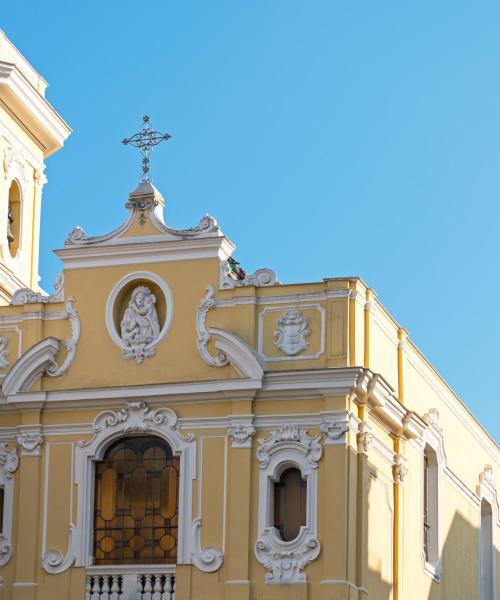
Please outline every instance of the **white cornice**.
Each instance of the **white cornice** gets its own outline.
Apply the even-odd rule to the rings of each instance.
[[[226,237],[212,237],[170,241],[166,241],[164,236],[155,236],[115,239],[112,244],[102,244],[98,246],[79,246],[56,250],[55,254],[63,261],[65,269],[75,269],[136,264],[217,258],[221,259],[227,257],[234,247]]]
[[[21,322],[33,320],[49,321],[54,320],[63,320],[68,318],[66,312],[50,312],[34,311],[32,312],[20,312],[16,314],[12,315],[8,315],[0,316],[0,325],[21,323]]]
[[[216,300],[214,305],[218,308],[234,307],[240,305],[276,305],[292,303],[315,302],[335,299],[350,298],[350,291],[346,289],[335,289],[325,291],[305,293],[301,294],[284,294],[268,296],[234,296],[230,298]],[[280,286],[280,289],[286,289],[286,286]]]
[[[49,103],[31,84],[16,65],[0,60],[0,97],[5,103],[21,120],[39,142],[43,149],[46,157],[61,148],[71,131],[69,127]]]

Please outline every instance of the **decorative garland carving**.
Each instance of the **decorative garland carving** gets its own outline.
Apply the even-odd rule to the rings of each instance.
[[[50,295],[43,294],[35,291],[29,288],[20,288],[14,292],[10,305],[21,305],[37,303],[44,303],[44,304],[63,301],[64,297],[64,273],[58,273],[54,286],[54,293]]]
[[[24,456],[40,456],[41,452],[41,446],[43,442],[43,438],[41,433],[33,431],[27,431],[29,432],[24,432],[16,436],[16,442],[22,448],[21,455]]]
[[[265,575],[266,582],[286,584],[306,582],[307,577],[303,570],[308,564],[317,558],[320,552],[320,542],[315,538],[311,538],[297,548],[290,550],[278,550],[270,543],[260,539],[256,542],[256,554],[257,558],[264,566],[270,572]]]
[[[305,454],[305,459],[312,469],[317,469],[317,463],[322,455],[321,436],[315,437],[311,437],[306,431],[302,430],[296,425],[288,425],[277,430],[273,431],[269,437],[264,439],[258,439],[259,447],[257,451],[257,457],[261,463],[260,468],[264,469],[268,466],[274,452],[279,451],[281,446],[296,442],[302,449]]]
[[[51,365],[46,368],[46,374],[52,377],[56,377],[64,375],[68,370],[74,359],[80,335],[80,320],[77,311],[74,310],[73,306],[74,298],[70,297],[67,301],[66,306],[65,318],[69,319],[71,327],[71,338],[64,342],[67,354],[63,362],[60,366],[56,364]]]
[[[8,343],[9,342],[8,338],[4,336],[0,336],[0,368],[4,368],[8,366],[9,365],[8,356],[9,354],[7,349]]]
[[[4,177],[7,181],[12,176],[12,172],[15,170],[19,177],[20,182],[23,187],[25,187],[27,182],[26,171],[26,158],[23,149],[20,147],[15,147],[13,148],[4,150],[4,157],[3,161],[4,173]]]
[[[370,427],[365,421],[361,421],[359,424],[357,436],[356,437],[358,454],[363,454],[368,455],[373,445],[373,435]]]
[[[443,432],[443,428],[440,423],[439,412],[437,408],[431,408],[428,412],[424,414],[422,418],[426,424],[434,429],[438,435],[442,435]]]
[[[408,468],[406,465],[406,459],[400,454],[396,454],[394,458],[394,462],[392,467],[393,477],[394,483],[401,485],[403,484],[408,474]]]
[[[3,472],[4,479],[11,479],[14,473],[17,469],[19,464],[19,459],[16,448],[8,448],[6,442],[0,442],[0,468]]]
[[[8,448],[6,442],[0,442],[0,483],[4,490],[4,509],[3,530],[0,534],[0,566],[5,565],[10,559],[12,555],[12,542],[11,538],[12,526],[12,519],[14,474],[18,467],[19,463],[19,459],[16,448]]]
[[[206,327],[206,318],[208,311],[215,306],[215,302],[214,298],[215,292],[213,286],[209,285],[206,289],[207,293],[200,303],[197,313],[196,319],[197,341],[198,350],[203,360],[209,365],[215,367],[222,367],[229,364],[229,360],[226,354],[221,351],[220,350],[214,358],[208,350],[208,344],[211,338],[211,336]]]
[[[152,410],[142,401],[135,401],[133,402],[128,402],[126,406],[118,411],[106,410],[97,415],[93,422],[93,436],[90,440],[78,442],[79,446],[83,448],[92,444],[98,435],[107,429],[116,427],[125,424],[122,430],[124,433],[148,431],[153,426],[159,427],[164,426],[171,429],[177,429],[178,417],[170,408],[163,408]],[[191,433],[180,437],[186,441],[192,441],[195,435]]]
[[[228,436],[232,438],[232,448],[251,448],[252,444],[252,439],[256,430],[252,424],[253,416],[243,416],[236,416],[231,418],[231,423],[228,429]]]

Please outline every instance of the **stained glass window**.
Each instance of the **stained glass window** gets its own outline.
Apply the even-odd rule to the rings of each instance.
[[[177,557],[179,458],[174,456],[169,445],[159,438],[151,436],[135,436],[121,439],[108,448],[102,461],[96,463],[95,478],[94,551],[95,565],[121,564],[175,564]]]

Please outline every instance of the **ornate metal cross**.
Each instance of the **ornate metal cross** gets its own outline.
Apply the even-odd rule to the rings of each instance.
[[[159,132],[154,131],[151,126],[149,116],[143,116],[143,123],[140,131],[129,138],[125,138],[122,142],[125,146],[130,144],[138,148],[143,153],[142,166],[142,173],[141,182],[151,182],[150,167],[150,157],[153,147],[165,140],[169,140],[172,136],[167,133],[163,134]]]

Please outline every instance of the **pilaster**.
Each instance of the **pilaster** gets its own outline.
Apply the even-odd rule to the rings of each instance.
[[[228,497],[228,510],[229,524],[227,534],[226,558],[227,564],[227,577],[225,585],[225,600],[250,600],[250,592],[249,555],[252,545],[250,533],[252,474],[251,470],[255,429],[252,424],[252,401],[233,402],[233,409],[237,411],[246,408],[249,412],[245,414],[239,413],[231,416],[231,423],[228,430],[229,442],[229,474]]]
[[[17,509],[15,513],[17,517],[16,560],[15,581],[13,585],[12,600],[35,600],[37,596],[37,577],[40,542],[39,538],[41,507],[38,501],[42,496],[41,489],[41,454],[39,450],[42,443],[42,438],[37,427],[40,415],[37,411],[22,414],[22,423],[17,441],[20,447],[20,464],[18,478]]]

